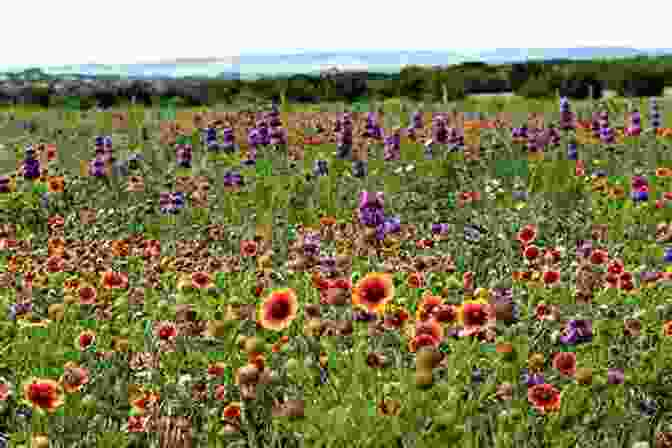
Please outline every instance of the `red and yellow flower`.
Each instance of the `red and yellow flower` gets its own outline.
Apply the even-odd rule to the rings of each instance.
[[[23,386],[23,390],[24,398],[32,408],[42,410],[51,413],[55,412],[58,408],[64,404],[63,394],[63,390],[60,384],[56,381],[50,379],[36,378],[30,378]]]
[[[298,302],[296,294],[294,290],[290,288],[283,288],[272,292],[260,305],[258,313],[258,320],[263,328],[279,331],[287,328],[296,317],[298,310]]]
[[[352,297],[352,305],[363,305],[369,312],[381,312],[383,308],[394,296],[395,290],[393,280],[391,275],[386,273],[370,273],[358,281],[353,290]]]

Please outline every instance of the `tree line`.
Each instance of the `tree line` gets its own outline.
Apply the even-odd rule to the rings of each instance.
[[[469,62],[451,66],[439,67],[406,66],[398,73],[347,72],[331,71],[317,75],[299,74],[288,76],[263,78],[254,80],[190,78],[171,82],[169,88],[157,93],[151,86],[151,82],[135,81],[124,90],[92,87],[82,97],[82,109],[99,105],[106,107],[127,103],[132,97],[147,105],[157,105],[169,98],[173,99],[176,105],[194,106],[227,103],[232,104],[277,101],[286,101],[295,103],[343,102],[350,103],[365,98],[380,100],[391,98],[407,98],[411,100],[430,102],[458,100],[472,94],[510,92],[525,98],[550,98],[559,94],[573,99],[600,98],[605,89],[614,90],[619,96],[628,97],[662,96],[665,86],[672,86],[672,56],[642,57],[617,60],[545,60],[499,65],[490,65],[480,62]],[[20,102],[56,106],[63,102],[62,94],[56,94],[49,85],[31,86]]]

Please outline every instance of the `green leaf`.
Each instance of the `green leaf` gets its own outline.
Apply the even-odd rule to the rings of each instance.
[[[486,352],[487,353],[496,351],[496,345],[494,344],[481,344],[481,346],[480,347],[482,352]]]
[[[337,365],[336,353],[335,351],[331,351],[329,354],[328,359],[328,365],[330,369],[335,370]]]

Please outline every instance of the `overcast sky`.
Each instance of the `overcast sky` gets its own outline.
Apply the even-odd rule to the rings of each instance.
[[[18,1],[3,2],[0,29],[0,67],[94,63],[114,64],[156,61],[175,58],[226,57],[247,53],[289,53],[315,50],[396,49],[451,50],[468,53],[495,48],[599,46],[627,46],[637,48],[672,47],[672,35],[669,31],[670,3],[645,0],[619,6],[605,2],[569,0],[547,7],[537,1],[402,2],[398,8],[387,2],[348,0],[326,3],[304,0],[266,1],[212,1],[192,0],[178,3],[152,0],[119,0],[101,3],[79,0],[38,2]]]

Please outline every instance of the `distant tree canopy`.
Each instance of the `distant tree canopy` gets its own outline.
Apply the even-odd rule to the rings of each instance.
[[[585,99],[592,93],[595,98],[600,98],[604,89],[615,90],[619,95],[637,97],[661,95],[665,86],[672,86],[672,56],[642,57],[618,60],[573,61],[563,59],[496,65],[489,65],[478,61],[439,67],[406,66],[398,73],[339,72],[333,71],[318,75],[298,74],[290,76],[251,80],[227,79],[223,78],[172,80],[158,93],[149,81],[134,81],[117,88],[109,88],[110,84],[101,77],[77,93],[82,99],[82,108],[98,105],[108,107],[129,102],[134,97],[137,103],[151,105],[171,97],[181,98],[185,105],[207,105],[238,102],[242,100],[263,102],[285,100],[294,103],[351,102],[361,97],[380,99],[403,97],[418,101],[456,100],[470,94],[512,92],[524,97],[535,98],[552,97],[557,93],[574,99]],[[62,104],[62,93],[50,87],[58,78],[46,74],[37,69],[30,69],[22,73],[6,74],[5,81],[0,81],[0,102],[27,103],[56,106]],[[22,84],[8,87],[9,82]],[[92,77],[74,76],[79,79]]]

